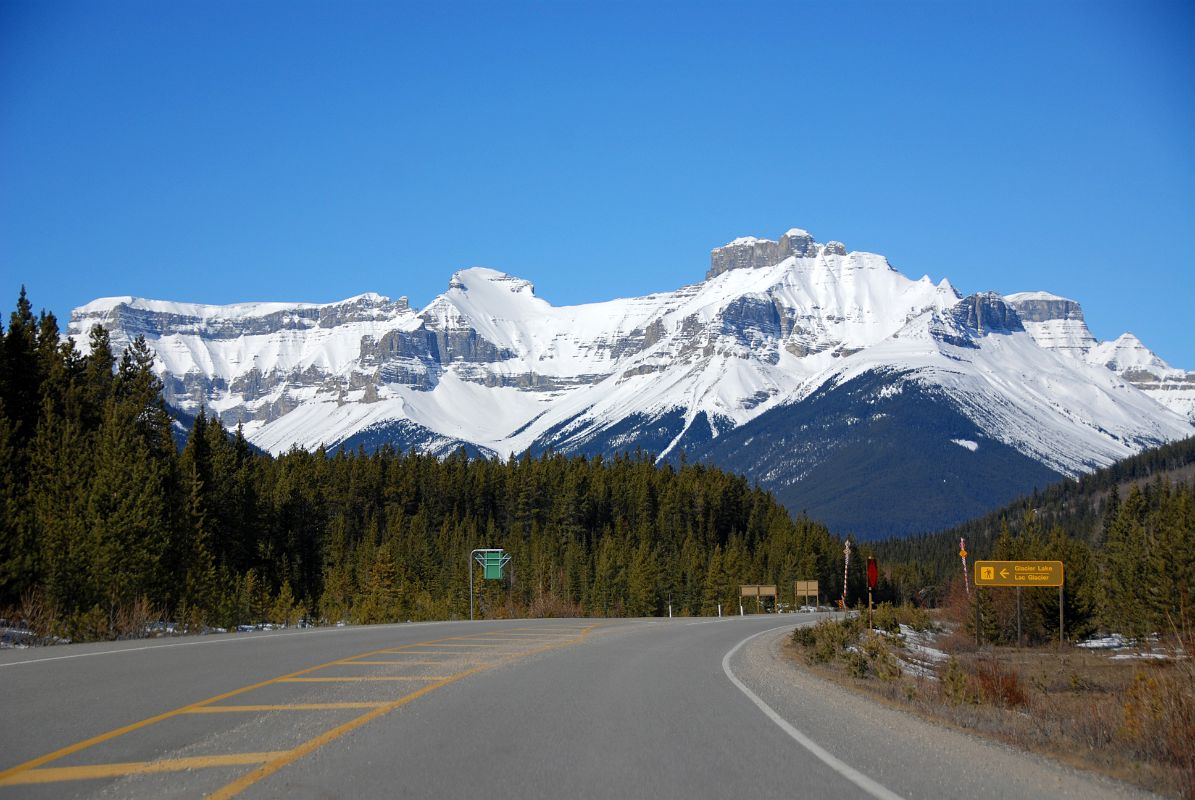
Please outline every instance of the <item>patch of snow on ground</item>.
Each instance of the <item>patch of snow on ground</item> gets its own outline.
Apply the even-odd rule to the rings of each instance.
[[[1160,659],[1170,659],[1171,655],[1164,653],[1157,653],[1153,652],[1143,653],[1128,653],[1118,654],[1111,656],[1111,660],[1137,660]]]
[[[924,632],[918,632],[907,626],[902,624],[901,629],[906,649],[916,653],[921,656],[935,662],[948,660],[949,655],[943,651],[931,646],[927,643],[932,640],[932,634]]]
[[[932,631],[917,631],[909,626],[901,624],[899,637],[903,644],[903,651],[897,653],[897,661],[902,671],[910,676],[932,680],[939,680],[935,669],[936,665],[949,659],[949,654],[931,645],[936,637]]]
[[[1077,647],[1096,650],[1097,649],[1117,649],[1125,647],[1129,644],[1128,640],[1120,634],[1116,633],[1105,636],[1099,637],[1094,637],[1076,645]]]

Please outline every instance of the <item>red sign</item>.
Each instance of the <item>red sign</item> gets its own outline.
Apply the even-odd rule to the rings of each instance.
[[[868,586],[870,590],[876,587],[878,579],[878,571],[876,559],[873,557],[868,557],[867,566]]]

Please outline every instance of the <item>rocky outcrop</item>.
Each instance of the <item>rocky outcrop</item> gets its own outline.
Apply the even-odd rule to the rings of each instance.
[[[1020,293],[1005,297],[1006,301],[1015,308],[1022,321],[1038,323],[1058,320],[1077,321],[1084,321],[1083,311],[1079,303],[1069,299],[1043,293]]]
[[[370,293],[340,302],[323,305],[296,305],[269,304],[270,310],[263,313],[214,315],[202,312],[216,307],[193,306],[199,313],[192,314],[148,308],[135,298],[124,298],[105,306],[85,306],[71,313],[70,330],[87,331],[96,323],[112,332],[114,344],[125,346],[140,334],[148,339],[177,334],[200,335],[207,339],[235,339],[243,336],[266,335],[288,330],[300,331],[315,328],[331,328],[353,322],[386,320],[410,311],[406,296],[394,301],[379,295]]]
[[[707,280],[734,269],[765,267],[777,264],[789,257],[810,258],[819,255],[819,247],[811,234],[801,229],[789,229],[778,241],[752,237],[742,237],[711,251],[711,266],[706,275]],[[834,242],[836,254],[846,255],[845,247],[840,243]]]
[[[993,292],[982,292],[966,297],[951,309],[951,313],[957,323],[969,332],[982,336],[992,333],[1011,333],[1025,330],[1020,318],[1015,309],[998,294]]]

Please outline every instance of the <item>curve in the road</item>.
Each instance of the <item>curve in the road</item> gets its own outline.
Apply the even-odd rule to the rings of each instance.
[[[791,629],[791,624],[761,631],[745,638],[736,644],[722,659],[722,669],[733,685],[749,699],[774,723],[789,736],[813,755],[840,775],[877,800],[903,800],[902,797],[834,756],[792,725],[743,683],[735,674],[730,665],[732,657],[745,645],[755,638],[782,628]]]

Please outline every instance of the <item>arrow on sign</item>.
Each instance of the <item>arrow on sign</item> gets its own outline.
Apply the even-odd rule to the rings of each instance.
[[[1006,579],[1009,577],[1009,573],[1007,569],[1001,569],[1000,574],[1001,577]]]

